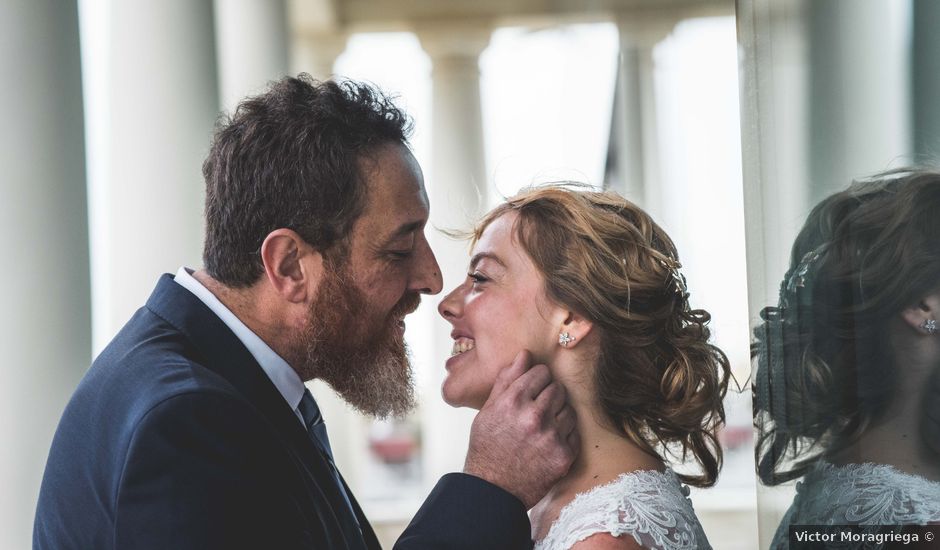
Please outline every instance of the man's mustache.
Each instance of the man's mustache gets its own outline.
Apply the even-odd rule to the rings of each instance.
[[[416,310],[420,304],[421,300],[421,293],[411,291],[405,294],[399,302],[395,306],[392,311],[392,317],[397,318],[402,318]]]

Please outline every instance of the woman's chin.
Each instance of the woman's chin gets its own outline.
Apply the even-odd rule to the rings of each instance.
[[[446,378],[441,389],[442,400],[450,406],[456,408],[460,408],[465,407],[479,410],[485,401],[485,399],[480,399],[451,387],[448,383],[451,378]]]

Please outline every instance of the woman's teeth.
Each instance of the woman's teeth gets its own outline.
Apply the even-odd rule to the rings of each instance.
[[[451,357],[465,352],[474,349],[475,345],[474,340],[469,338],[462,337],[455,340],[452,348]]]

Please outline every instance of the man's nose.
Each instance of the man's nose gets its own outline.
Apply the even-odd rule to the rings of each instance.
[[[443,280],[440,267],[433,252],[423,234],[420,239],[417,262],[416,263],[416,275],[412,286],[412,290],[425,294],[434,295],[439,294],[443,288]]]

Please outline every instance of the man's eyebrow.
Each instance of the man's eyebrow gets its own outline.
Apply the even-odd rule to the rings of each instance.
[[[469,266],[471,270],[475,268],[478,263],[484,259],[489,259],[495,262],[504,268],[506,267],[503,261],[496,255],[492,253],[486,252],[482,252],[476,254],[471,258]]]
[[[383,246],[388,244],[399,238],[407,235],[413,232],[420,231],[424,226],[426,222],[422,220],[417,220],[415,221],[405,223],[400,226],[384,241]]]

